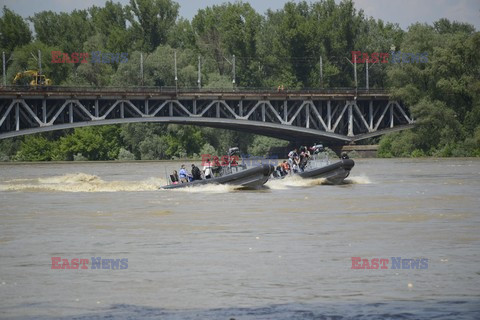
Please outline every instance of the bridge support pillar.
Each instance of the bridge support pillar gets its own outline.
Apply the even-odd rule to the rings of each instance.
[[[370,101],[369,104],[369,129],[372,130],[373,130],[373,101]]]
[[[98,118],[99,116],[99,103],[97,98],[95,101],[95,117]]]
[[[310,108],[309,110],[310,104],[306,104],[305,108],[306,118],[306,128],[310,128]]]
[[[328,131],[331,131],[332,129],[332,122],[331,105],[331,100],[328,100],[327,103],[327,127]]]
[[[71,101],[69,104],[69,122],[72,123],[73,123],[73,104]]]
[[[346,134],[350,137],[354,136],[353,129],[353,105],[351,101],[349,101],[348,108],[348,134]]]
[[[19,131],[20,129],[20,115],[19,102],[16,102],[15,111],[15,119],[16,127],[16,131]]]
[[[43,98],[42,101],[42,120],[45,125],[47,123],[47,119],[46,102],[46,98]]]
[[[394,108],[393,110],[394,105],[392,102],[390,105],[390,128],[393,128],[394,126]]]

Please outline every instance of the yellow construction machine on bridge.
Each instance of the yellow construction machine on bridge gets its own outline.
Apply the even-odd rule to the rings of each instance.
[[[31,77],[32,79],[29,83],[31,87],[46,86],[50,86],[52,83],[51,79],[47,78],[46,77],[46,76],[35,70],[28,70],[21,72],[17,73],[13,81],[14,84],[16,84],[18,80],[19,80],[26,77]]]

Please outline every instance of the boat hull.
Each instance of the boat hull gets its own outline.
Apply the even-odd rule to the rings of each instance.
[[[267,182],[270,176],[274,169],[274,166],[265,164],[264,165],[244,170],[234,173],[223,176],[210,179],[197,180],[191,182],[167,185],[160,188],[163,189],[172,189],[188,187],[193,186],[198,186],[210,184],[225,184],[244,187],[247,188],[257,188],[261,186]]]
[[[311,179],[318,178],[325,178],[328,183],[335,184],[340,184],[349,176],[350,172],[354,165],[354,161],[350,159],[342,159],[342,160],[332,164],[323,167],[317,168],[296,174],[303,178]]]

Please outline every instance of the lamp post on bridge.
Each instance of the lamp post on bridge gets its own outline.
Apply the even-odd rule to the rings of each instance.
[[[141,51],[140,56],[140,73],[141,81],[141,85],[142,87],[144,83],[144,79],[143,62],[143,54]]]
[[[6,65],[5,56],[5,52],[2,52],[3,69],[3,85],[6,86]]]
[[[320,72],[320,88],[323,88],[323,65],[322,56],[320,56],[319,64]]]
[[[354,69],[354,74],[355,90],[355,97],[357,96],[358,86],[357,78],[356,59],[353,63],[347,58],[346,58],[348,62],[353,65]]]
[[[177,81],[178,83],[177,68],[177,60],[176,51],[174,51],[174,61],[175,77],[175,81],[176,93],[179,93],[177,92],[178,90],[178,86]]]
[[[201,89],[201,57],[199,54],[198,59],[198,79],[197,81],[198,85],[198,89]]]
[[[235,55],[233,55],[233,81],[232,79],[233,88],[235,91],[236,78],[235,57]]]

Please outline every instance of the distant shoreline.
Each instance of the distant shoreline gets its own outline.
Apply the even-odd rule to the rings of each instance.
[[[140,163],[152,163],[179,162],[177,163],[185,162],[183,163],[192,162],[201,162],[201,159],[177,159],[173,160],[102,160],[72,161],[30,161],[32,162],[24,161],[10,161],[0,162],[0,166],[3,165],[19,165],[42,164],[101,164],[105,163],[112,164]],[[389,160],[451,160],[455,159],[462,160],[480,160],[480,157],[393,157],[389,158],[381,157],[356,157],[355,160],[361,160],[359,161],[375,159],[376,160],[380,159]],[[287,160],[285,159],[278,158],[278,162],[279,161]]]

